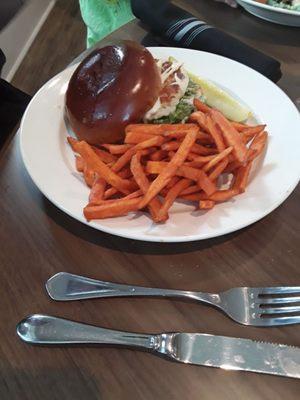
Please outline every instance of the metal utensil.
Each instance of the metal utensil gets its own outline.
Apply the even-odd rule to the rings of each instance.
[[[17,325],[17,333],[22,340],[28,343],[37,344],[59,345],[66,344],[98,344],[119,345],[141,349],[146,349],[154,353],[163,355],[170,359],[185,363],[222,368],[228,370],[241,370],[296,378],[300,378],[300,349],[286,345],[257,342],[247,339],[235,338],[197,333],[175,333],[147,334],[123,332],[101,328],[54,317],[38,314],[27,317]]]
[[[300,323],[300,286],[296,287],[273,287],[251,288],[247,287],[233,288],[217,294],[167,289],[151,288],[111,283],[92,279],[63,272],[60,272],[49,279],[46,284],[46,288],[49,295],[52,299],[60,301],[110,297],[133,296],[174,297],[187,298],[212,305],[222,310],[231,318],[237,322],[245,325],[262,326],[271,326],[286,325]]]

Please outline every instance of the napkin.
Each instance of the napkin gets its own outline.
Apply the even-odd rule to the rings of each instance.
[[[1,76],[2,69],[6,61],[6,58],[2,50],[0,48],[0,74]]]
[[[29,95],[16,88],[12,85],[4,80],[0,78],[0,128],[1,126],[0,135],[0,147],[4,142],[5,138],[9,135],[18,122],[22,116],[31,98]],[[0,74],[5,61],[5,55],[0,48]]]
[[[147,26],[154,35],[162,39],[163,43],[167,43],[172,46],[183,47],[205,51],[224,56],[244,64],[254,69],[264,75],[272,81],[277,82],[281,77],[280,63],[276,60],[249,46],[222,31],[199,20],[194,16],[188,12],[174,5],[167,0],[131,0],[133,14],[143,22]]]

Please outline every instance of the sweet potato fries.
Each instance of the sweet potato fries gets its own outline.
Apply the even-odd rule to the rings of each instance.
[[[169,217],[168,212],[176,198],[196,203],[199,209],[210,210],[216,203],[225,201],[245,191],[254,159],[262,153],[267,143],[267,133],[264,125],[250,126],[229,121],[224,115],[197,100],[195,104],[197,111],[191,114],[189,123],[183,124],[163,124],[159,125],[141,124],[131,124],[126,127],[124,144],[106,144],[96,147],[69,137],[68,141],[76,155],[75,162],[76,168],[83,176],[86,183],[91,189],[88,205],[83,210],[87,220],[100,219],[121,216],[133,211],[142,210],[147,211],[154,222],[158,223],[165,222]],[[223,177],[227,177],[228,187],[222,186]]]

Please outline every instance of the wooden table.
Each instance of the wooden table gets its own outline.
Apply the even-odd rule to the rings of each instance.
[[[34,400],[159,399],[252,399],[299,399],[300,382],[296,380],[171,363],[149,354],[125,349],[70,347],[53,348],[27,346],[16,337],[15,326],[20,319],[31,313],[46,313],[106,327],[140,332],[181,331],[201,332],[291,344],[300,346],[300,326],[264,329],[240,326],[215,309],[193,303],[176,300],[142,299],[113,299],[68,303],[57,303],[48,299],[43,284],[53,273],[67,271],[115,282],[193,290],[220,291],[235,286],[300,285],[300,257],[299,234],[300,191],[298,187],[285,203],[270,215],[254,225],[233,234],[212,240],[179,244],[155,244],[123,239],[96,231],[70,218],[48,201],[37,189],[24,169],[17,137],[6,143],[0,154],[0,234],[1,240],[0,263],[1,316],[0,329],[1,338],[0,353],[0,400]],[[299,67],[300,63],[299,30],[266,23],[239,10],[204,0],[178,2],[198,16],[281,60],[284,75],[279,84],[294,101],[299,94]],[[113,36],[141,39],[145,31],[134,22],[124,27]]]

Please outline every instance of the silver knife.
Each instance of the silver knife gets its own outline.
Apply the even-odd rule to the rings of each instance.
[[[259,373],[277,375],[294,378],[300,378],[300,348],[285,345],[254,341],[246,339],[197,333],[178,333],[142,334],[116,331],[45,315],[35,314],[24,319],[17,326],[17,333],[22,340],[28,343],[53,345],[70,344],[105,344],[132,347],[139,349],[147,349],[155,354],[161,354],[170,359],[185,363],[221,368],[225,370],[240,370]]]

